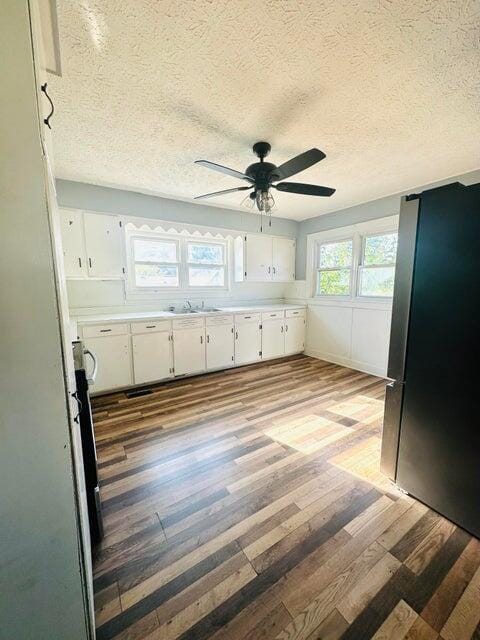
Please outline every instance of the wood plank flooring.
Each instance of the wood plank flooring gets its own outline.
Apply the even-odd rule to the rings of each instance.
[[[399,493],[378,471],[385,382],[380,379],[302,355],[154,386],[151,394],[130,399],[123,392],[93,399],[106,536],[95,557],[94,572],[98,640],[271,640],[369,640],[480,640],[480,542],[410,497]]]

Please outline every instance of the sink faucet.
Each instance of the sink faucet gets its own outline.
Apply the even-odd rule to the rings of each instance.
[[[188,300],[187,300],[184,305],[185,310],[186,309],[189,308],[187,309],[192,309],[192,305],[190,301]]]

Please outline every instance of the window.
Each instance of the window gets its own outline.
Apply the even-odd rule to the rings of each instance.
[[[316,293],[320,296],[347,296],[351,294],[352,271],[353,259],[353,239],[347,239],[336,242],[328,242],[318,245],[317,266],[317,276]]]
[[[210,241],[194,240],[189,237],[176,237],[164,234],[146,232],[141,235],[137,233],[127,236],[129,252],[128,283],[130,293],[137,293],[149,291],[167,291],[175,288],[179,291],[198,290],[205,288],[226,288],[228,284],[228,254],[226,241]]]
[[[363,236],[361,263],[359,267],[358,295],[366,297],[392,297],[393,291],[398,234],[393,232],[380,234],[370,235]]]
[[[226,266],[225,245],[216,243],[187,242],[188,285],[191,287],[224,287]]]
[[[179,287],[179,249],[177,240],[166,240],[154,238],[132,238],[133,250],[133,255],[135,275],[135,283],[137,287]]]

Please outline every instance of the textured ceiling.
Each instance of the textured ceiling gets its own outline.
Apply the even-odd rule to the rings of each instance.
[[[329,199],[277,193],[277,216],[303,219],[407,189],[480,167],[480,0],[170,0],[58,0],[63,77],[49,79],[55,102],[54,136],[57,176],[64,178],[185,198],[238,185],[239,181],[192,164],[195,159],[207,159],[242,170],[255,159],[249,147],[257,140],[267,140],[274,146],[269,160],[277,164],[315,145],[327,154],[325,161],[291,179],[337,187],[337,193]],[[244,197],[239,193],[203,202],[238,207]]]

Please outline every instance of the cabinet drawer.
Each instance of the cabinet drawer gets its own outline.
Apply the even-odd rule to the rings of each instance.
[[[206,326],[233,325],[234,320],[233,319],[233,315],[222,315],[218,316],[206,316]]]
[[[261,313],[257,312],[251,312],[253,313],[240,314],[236,314],[235,317],[235,323],[238,324],[253,322],[260,322],[261,318]]]
[[[131,334],[149,333],[161,331],[171,331],[171,322],[168,320],[153,320],[149,322],[139,322],[131,323]]]
[[[273,319],[284,318],[284,314],[285,314],[284,310],[280,311],[263,312],[262,315],[262,321]]]
[[[296,309],[292,310],[286,310],[284,315],[288,318],[289,317],[305,317],[305,309]]]
[[[94,325],[86,325],[82,327],[82,332],[83,338],[89,338],[107,336],[128,334],[128,325],[121,323],[114,323],[116,324]]]
[[[186,317],[188,318],[174,319],[172,323],[173,325],[173,329],[196,328],[201,328],[205,326],[205,317]]]

